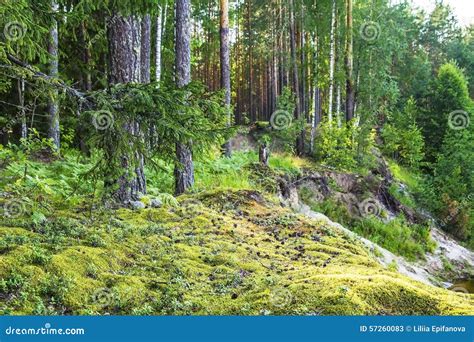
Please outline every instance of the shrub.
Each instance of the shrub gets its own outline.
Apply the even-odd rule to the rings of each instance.
[[[364,168],[369,167],[373,164],[372,149],[374,145],[374,141],[375,135],[373,130],[358,126],[354,121],[338,127],[326,121],[320,124],[316,140],[315,156],[318,161],[325,165],[344,170],[353,170],[357,168]]]
[[[417,169],[424,158],[424,142],[422,133],[415,121],[417,109],[414,99],[409,99],[402,113],[396,113],[382,129],[381,134],[384,143],[381,146],[383,152],[392,158],[398,160],[403,164],[412,168]]]

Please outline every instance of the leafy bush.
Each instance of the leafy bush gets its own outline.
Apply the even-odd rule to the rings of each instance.
[[[387,124],[384,125],[381,134],[384,143],[381,146],[383,152],[392,158],[400,161],[405,165],[415,169],[419,167],[421,162],[424,158],[424,142],[422,133],[416,124],[417,108],[414,99],[409,99],[402,113],[396,113]]]
[[[316,137],[316,141],[315,156],[318,161],[325,165],[344,170],[353,170],[359,168],[365,168],[369,167],[373,164],[372,151],[374,143],[375,134],[373,130],[368,130],[357,125],[354,119],[353,121],[339,127],[326,121],[322,122],[318,128],[318,133]]]

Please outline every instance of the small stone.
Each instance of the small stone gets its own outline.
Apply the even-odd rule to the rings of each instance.
[[[156,198],[154,198],[150,200],[150,206],[153,208],[158,208],[162,207],[163,204],[162,201]]]
[[[146,207],[144,203],[140,201],[130,201],[130,205],[132,209],[136,210],[145,209],[145,207]]]

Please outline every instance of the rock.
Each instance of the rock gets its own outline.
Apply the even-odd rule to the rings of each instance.
[[[154,198],[150,200],[150,207],[154,208],[158,208],[162,207],[163,204],[161,200],[157,198]]]
[[[145,204],[140,201],[130,201],[129,203],[132,209],[137,210],[144,209],[146,208]]]

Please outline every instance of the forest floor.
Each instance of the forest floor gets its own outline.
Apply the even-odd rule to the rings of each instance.
[[[356,237],[371,250],[376,251],[377,259],[385,266],[392,264],[396,265],[399,272],[419,281],[441,287],[449,287],[460,280],[473,278],[474,273],[474,252],[461,245],[458,241],[446,233],[429,217],[422,217],[427,214],[401,203],[388,191],[397,180],[391,179],[390,184],[382,185],[378,183],[372,191],[361,191],[361,186],[366,186],[369,176],[361,177],[332,171],[316,172],[311,171],[308,175],[301,177],[291,189],[288,197],[289,205],[296,211],[315,219],[326,220],[335,227],[348,234]],[[398,243],[414,244],[412,249],[403,250],[394,246],[390,240],[394,240]],[[409,212],[412,217],[397,223],[397,218],[405,212]],[[338,221],[340,217],[345,217],[347,227],[331,221]],[[409,237],[408,232],[422,230],[423,234],[419,236],[413,235]],[[338,208],[337,212],[325,209],[325,203],[334,206],[330,209]],[[347,228],[357,226],[355,233]],[[406,185],[398,183],[397,186],[402,188]],[[321,211],[327,213],[331,219],[321,213]],[[404,196],[410,196],[410,192],[405,192]],[[378,222],[374,224],[372,218],[376,218]],[[385,185],[386,189],[381,191]]]
[[[28,164],[29,170],[36,170],[37,177],[22,181],[24,167],[12,163],[0,171],[5,180],[17,173],[17,180],[4,188],[2,201],[9,201],[18,187],[34,185],[41,197],[35,197],[42,204],[15,217],[4,217],[0,222],[0,309],[2,314],[91,314],[264,315],[268,314],[323,315],[474,315],[474,295],[455,292],[421,282],[403,274],[396,263],[381,263],[382,249],[413,262],[423,260],[438,248],[422,224],[412,224],[423,233],[406,234],[412,223],[396,220],[381,199],[379,208],[369,216],[350,214],[350,202],[342,194],[367,197],[369,193],[384,194],[385,185],[379,182],[369,182],[361,175],[334,176],[304,160],[273,155],[269,168],[263,168],[245,158],[254,154],[243,152],[234,156],[232,161],[211,161],[204,166],[197,163],[197,192],[176,198],[161,195],[158,205],[153,205],[154,188],[142,199],[143,207],[132,209],[114,209],[96,205],[91,199],[69,199],[55,202],[56,191],[78,175],[68,171],[69,158],[46,163],[39,161]],[[307,205],[312,214],[308,216],[294,210],[294,196]],[[393,235],[379,241],[368,233],[387,228]],[[48,174],[56,174],[61,167],[64,184],[47,182]],[[337,216],[349,232],[317,212]],[[380,249],[370,247],[356,233],[370,238],[381,245]],[[449,278],[460,276],[461,268],[451,264]],[[412,246],[407,249],[393,243],[404,236],[403,244]],[[369,184],[379,191],[356,190]],[[26,195],[34,197],[36,191],[30,190]],[[447,280],[435,275],[439,282]]]

